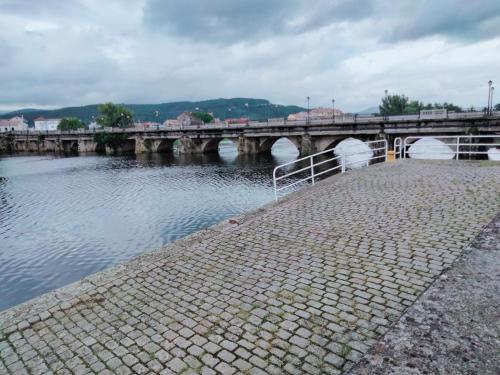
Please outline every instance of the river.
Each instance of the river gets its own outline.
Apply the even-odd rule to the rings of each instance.
[[[63,157],[52,155],[0,156],[0,311],[161,246],[228,218],[260,206],[273,200],[272,167],[297,158],[297,150],[288,142],[280,139],[274,146],[272,155],[239,157],[230,141],[221,143],[219,154],[186,156],[177,155],[87,156]]]

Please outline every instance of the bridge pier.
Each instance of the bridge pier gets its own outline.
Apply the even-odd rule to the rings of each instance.
[[[184,154],[193,154],[202,153],[203,151],[203,142],[201,139],[191,138],[185,135],[183,135],[179,140],[179,153]]]
[[[156,138],[158,139],[150,138],[144,138],[143,136],[139,135],[135,137],[135,154],[150,153],[160,153],[171,152],[173,149],[173,144],[175,142],[171,139],[163,138]]]
[[[240,136],[237,141],[238,154],[242,155],[249,154],[254,154],[271,152],[272,147],[276,141],[282,138],[285,138],[295,145],[301,156],[305,156],[310,154],[313,152],[311,136],[306,134],[302,136],[274,137],[250,137]]]
[[[86,139],[79,139],[78,142],[78,152],[87,153],[92,153],[97,151],[98,146],[96,142],[92,140]]]
[[[237,150],[239,155],[250,154],[256,154],[262,152],[261,143],[260,139],[258,138],[254,138],[242,136],[239,136],[237,142]]]

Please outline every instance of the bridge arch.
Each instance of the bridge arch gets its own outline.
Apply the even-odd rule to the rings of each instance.
[[[79,149],[78,140],[64,140],[60,143],[62,143],[62,151],[65,153],[70,153],[75,154],[73,153],[78,153]]]
[[[162,153],[172,152],[173,150],[174,140],[170,139],[163,139],[157,144],[155,152]]]
[[[220,142],[224,139],[222,138],[211,138],[203,143],[202,146],[202,150],[200,150],[204,153],[213,153],[218,152]]]
[[[234,139],[230,138],[217,137],[219,138],[212,138],[205,141],[201,144],[201,152],[204,153],[220,153],[221,144],[226,141],[230,141],[230,144],[234,147],[234,151],[237,152],[237,144]]]
[[[327,136],[320,136],[315,143],[317,152],[323,151],[334,148],[341,142],[346,139],[351,138],[359,140],[363,142],[372,141],[380,139],[377,135],[365,135],[349,134],[351,135]]]
[[[296,137],[288,137],[284,136],[282,137],[269,137],[263,140],[260,146],[260,151],[263,152],[267,153],[271,153],[274,145],[279,141],[280,142],[287,142],[293,145],[300,155],[301,151],[301,145],[300,140]]]

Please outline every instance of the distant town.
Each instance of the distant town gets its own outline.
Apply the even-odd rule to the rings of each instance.
[[[248,124],[251,120],[245,117],[237,118],[227,118],[223,120],[214,116],[212,112],[184,112],[172,119],[168,119],[162,123],[158,122],[134,122],[133,127],[140,129],[152,129],[178,127],[183,127],[195,125],[213,124],[226,125],[235,125]],[[9,119],[0,119],[0,132],[21,131],[26,131],[30,129],[42,132],[60,130],[60,125],[63,120],[62,118],[49,118],[39,117],[34,120],[34,127],[30,128],[28,123],[22,115],[20,116],[15,116]],[[287,118],[288,121],[324,120],[332,119],[333,116],[343,116],[342,110],[331,108],[315,108],[308,111],[303,111],[291,114]],[[89,129],[98,129],[103,127],[95,121],[92,121],[87,127]]]

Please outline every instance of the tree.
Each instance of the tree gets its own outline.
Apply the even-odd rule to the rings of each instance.
[[[382,99],[382,103],[379,107],[380,114],[384,116],[403,115],[408,104],[408,98],[404,95],[387,95]]]
[[[421,110],[424,109],[424,104],[423,102],[415,101],[410,101],[406,106],[404,110],[404,114],[416,114],[420,113]]]
[[[419,114],[421,110],[446,109],[449,111],[459,112],[463,112],[462,108],[451,103],[444,102],[443,104],[436,103],[432,104],[431,103],[425,104],[423,102],[415,101],[411,101],[404,95],[386,95],[382,100],[382,104],[379,106],[380,114],[384,116],[390,116],[408,114]]]
[[[127,133],[111,133],[103,132],[94,134],[94,140],[97,144],[111,147],[115,151],[119,147],[125,143],[128,137]]]
[[[104,127],[117,127],[124,128],[133,126],[133,112],[124,106],[119,104],[106,103],[104,104],[98,105],[97,109],[100,115],[96,120],[98,124]]]
[[[58,126],[58,130],[64,131],[75,130],[86,127],[84,123],[78,118],[74,117],[70,117],[62,119]]]
[[[494,108],[495,111],[500,111],[500,103],[499,103],[495,105]]]
[[[462,112],[463,112],[463,109],[460,107],[451,103],[444,102],[443,104],[435,103],[434,106],[435,109],[442,108],[447,109],[447,111]]]
[[[214,117],[210,114],[205,112],[193,112],[192,115],[205,123],[210,123],[214,121]]]

